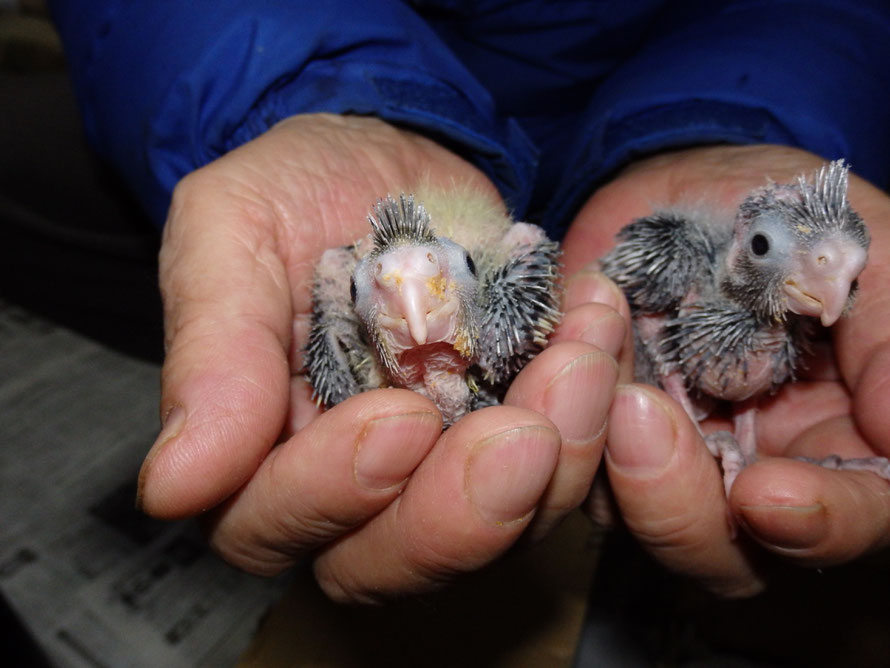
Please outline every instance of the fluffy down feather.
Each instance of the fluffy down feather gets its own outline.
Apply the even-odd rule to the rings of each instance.
[[[371,234],[348,247],[326,250],[316,267],[311,333],[305,353],[307,374],[320,403],[331,406],[363,390],[388,386],[408,387],[432,399],[442,412],[446,427],[477,406],[497,403],[512,378],[544,345],[558,318],[558,248],[537,225],[513,222],[506,213],[479,193],[458,189],[449,192],[431,191],[378,200],[370,217]]]
[[[631,306],[638,364],[637,379],[661,386],[682,404],[694,421],[706,418],[715,400],[733,402],[734,434],[719,432],[705,438],[712,452],[721,458],[727,495],[738,472],[756,458],[754,422],[758,397],[791,380],[820,325],[827,328],[852,307],[857,279],[866,264],[869,236],[864,222],[847,201],[848,167],[840,160],[823,167],[808,179],[802,176],[790,184],[769,183],[747,195],[733,218],[703,211],[661,211],[633,222],[619,232],[617,246],[602,259],[602,270],[623,289]],[[818,463],[833,468],[870,470],[890,480],[890,462],[883,458],[848,460],[832,457]]]

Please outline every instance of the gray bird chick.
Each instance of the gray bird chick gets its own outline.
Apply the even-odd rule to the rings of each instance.
[[[720,431],[705,438],[712,453],[721,459],[727,495],[738,472],[757,458],[754,424],[758,398],[791,380],[819,325],[829,328],[853,305],[857,278],[866,265],[869,236],[865,224],[847,202],[848,167],[840,160],[821,167],[808,181],[802,176],[793,184],[769,184],[748,194],[733,219],[699,212],[663,211],[633,222],[619,232],[617,246],[602,259],[602,270],[622,288],[631,306],[637,355],[637,379],[660,386],[682,404],[694,422],[705,418],[717,399],[733,403],[734,434]],[[816,463],[832,468],[870,470],[890,480],[890,462],[884,458],[842,460],[831,456]]]
[[[380,199],[369,218],[372,233],[351,246],[327,250],[317,264],[314,283],[312,323],[305,355],[307,375],[320,403],[330,406],[367,389],[391,386],[412,389],[431,399],[441,410],[446,427],[476,407],[497,403],[511,380],[532,356],[541,350],[558,319],[558,248],[537,225],[513,222],[507,214],[478,193],[457,189],[449,193],[433,191],[422,193],[423,203],[410,194]]]

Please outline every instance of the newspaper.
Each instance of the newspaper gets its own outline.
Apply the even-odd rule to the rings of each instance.
[[[78,667],[233,666],[255,632],[261,617],[286,586],[283,580],[258,579],[230,568],[208,550],[194,522],[165,523],[148,518],[134,510],[135,480],[142,459],[157,432],[158,367],[116,353],[0,301],[0,590],[54,665]]]

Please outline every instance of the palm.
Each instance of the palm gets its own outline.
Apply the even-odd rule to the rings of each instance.
[[[730,208],[752,189],[763,185],[767,176],[777,182],[784,182],[820,166],[824,161],[815,156],[790,149],[775,147],[766,152],[747,149],[728,149],[733,159],[727,159],[727,149],[706,150],[684,158],[668,171],[660,168],[672,156],[663,156],[627,173],[599,192],[579,216],[564,244],[567,270],[590,259],[590,248],[598,255],[609,248],[615,232],[630,220],[649,214],[653,205],[667,205],[691,201],[709,201]],[[818,455],[810,449],[817,446],[809,437],[804,445],[795,438],[812,428],[850,413],[850,388],[857,385],[864,369],[867,356],[882,340],[884,330],[862,315],[878,311],[871,307],[882,299],[881,286],[886,284],[890,269],[883,264],[873,263],[861,278],[859,299],[852,317],[843,319],[832,332],[834,346],[819,346],[814,357],[800,373],[803,382],[787,386],[762,407],[760,438],[764,451],[769,454]],[[890,199],[855,178],[851,181],[851,198],[855,206],[863,211],[874,239],[873,256],[882,257],[884,226],[880,224],[890,212]],[[725,422],[711,420],[705,423],[706,430],[725,427]],[[823,447],[827,455],[833,444],[823,437]],[[868,412],[863,417],[869,424],[875,416]]]
[[[889,315],[883,294],[890,270],[881,260],[890,246],[886,221],[890,219],[890,198],[860,180],[851,177],[850,201],[868,223],[872,237],[871,262],[859,280],[861,289],[854,311],[831,330],[831,337],[801,374],[801,382],[784,387],[776,396],[764,401],[758,416],[758,450],[768,455],[823,457],[833,452],[848,457],[863,457],[890,452],[890,399],[880,386],[890,372],[890,344],[886,334]],[[661,155],[636,164],[594,195],[577,217],[565,241],[565,260],[568,271],[599,256],[611,246],[615,231],[636,217],[648,216],[655,207],[706,202],[732,210],[747,192],[764,184],[766,177],[785,183],[801,173],[809,173],[824,161],[816,156],[795,149],[757,146],[701,148]],[[868,474],[843,475],[787,460],[769,460],[745,470],[734,485],[730,502],[734,514],[742,516],[756,538],[792,541],[798,528],[768,513],[746,515],[742,508],[768,508],[782,503],[789,507],[837,507],[839,517],[870,509],[874,522],[857,534],[855,546],[837,543],[797,554],[800,560],[821,563],[845,559],[882,541],[888,510],[879,499],[886,494],[886,482]],[[727,542],[727,563],[734,563],[735,575],[750,568],[745,558]],[[727,422],[712,417],[703,424],[705,431],[727,427]],[[709,467],[708,489],[717,489],[718,467]],[[696,576],[696,563],[675,566]],[[751,571],[739,580],[751,584]],[[675,411],[678,420],[687,420],[681,411]],[[722,507],[718,494],[710,497]],[[656,511],[649,520],[659,519]]]
[[[231,272],[232,280],[257,280],[256,270],[262,271],[266,289],[256,296],[262,309],[277,318],[277,330],[289,339],[289,363],[291,375],[296,376],[302,367],[300,352],[305,345],[311,301],[310,286],[315,263],[325,249],[349,244],[368,232],[367,216],[371,206],[381,195],[409,190],[422,178],[438,184],[458,180],[495,193],[486,178],[467,163],[421,137],[397,131],[376,120],[331,116],[305,116],[292,118],[213,165],[217,173],[212,178],[225,180],[223,199],[213,202],[215,207],[227,209],[227,217],[207,217],[214,235],[227,234],[247,251],[246,264],[258,259],[254,272]],[[319,412],[307,389],[296,379],[292,388],[290,419],[282,435],[289,435]],[[207,194],[200,183],[198,197]],[[232,227],[230,233],[221,228],[226,223]]]

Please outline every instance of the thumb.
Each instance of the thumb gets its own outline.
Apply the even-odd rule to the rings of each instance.
[[[272,242],[274,221],[254,212],[248,216],[224,194],[224,186],[204,169],[189,176],[176,189],[160,258],[161,286],[164,299],[167,354],[162,372],[161,407],[164,427],[141,468],[137,501],[148,514],[168,518],[188,516],[204,511],[228,497],[250,477],[277,438],[287,412],[289,379],[287,356],[293,312],[286,273]]]
[[[610,414],[606,452],[609,480],[623,519],[631,532],[654,557],[670,569],[698,580],[709,589],[724,596],[749,596],[762,589],[763,583],[750,564],[740,541],[734,538],[728,520],[727,507],[719,469],[698,432],[681,407],[662,391],[646,385],[626,385],[618,387]]]

